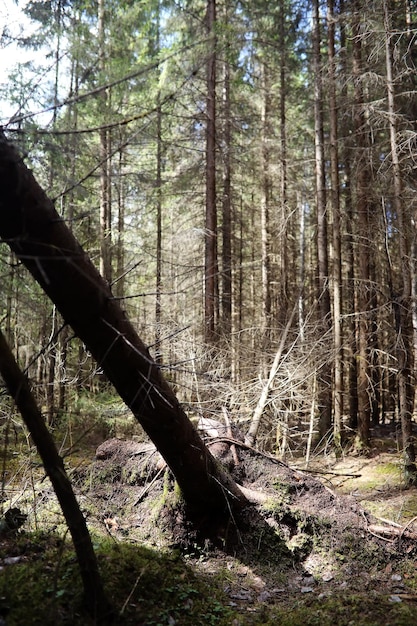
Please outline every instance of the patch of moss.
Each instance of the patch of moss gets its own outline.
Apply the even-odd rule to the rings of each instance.
[[[198,576],[177,554],[170,552],[163,553],[125,542],[121,543],[95,538],[96,549],[106,591],[115,609],[116,618],[113,624],[127,626],[180,624],[190,626],[201,623],[201,616],[204,616],[204,624],[219,626],[230,624],[233,618],[233,612],[223,594],[222,586],[203,576]],[[70,543],[62,541],[54,535],[33,535],[23,537],[8,546],[6,553],[20,553],[18,562],[4,567],[0,572],[0,614],[6,616],[8,626],[66,625],[87,626],[94,623],[83,608],[81,584],[76,560]]]
[[[356,532],[345,532],[340,537],[334,552],[335,557],[341,561],[353,562],[357,566],[362,565],[369,569],[374,566],[382,566],[386,564],[387,556],[385,550],[377,543],[370,541],[366,541],[364,537]]]
[[[103,567],[103,576],[107,587],[118,610],[121,624],[145,624],[150,626],[176,623],[192,626],[200,622],[202,615],[206,624],[221,625],[228,625],[232,613],[224,601],[223,592],[219,586],[209,587],[208,580],[196,575],[179,556],[171,552],[163,553],[125,543],[121,544],[105,543],[100,546],[99,557]]]
[[[0,572],[0,613],[6,618],[8,626],[51,624],[90,624],[90,619],[82,612],[82,593],[77,564],[72,551],[54,535],[34,534],[28,536],[21,536],[14,542],[7,543],[7,552],[16,558],[16,562],[5,566]]]
[[[262,623],[266,626],[272,626],[278,624],[282,626],[332,626],[336,625],[341,626],[389,626],[413,626],[415,622],[414,608],[411,604],[390,602],[388,597],[377,597],[373,594],[334,594],[336,595],[309,598],[308,600],[304,599],[294,603],[293,607],[280,608],[275,606],[267,620]]]
[[[311,536],[305,533],[301,532],[293,536],[287,543],[288,546],[294,555],[297,560],[300,560],[309,554],[311,550],[313,542]]]
[[[401,479],[401,470],[400,466],[396,463],[392,462],[384,463],[377,465],[374,469],[374,473],[378,476],[382,476],[387,477],[387,476],[395,478],[399,480]]]

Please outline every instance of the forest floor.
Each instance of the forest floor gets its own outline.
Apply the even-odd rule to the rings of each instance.
[[[252,450],[238,449],[239,462],[230,469],[239,483],[267,497],[264,503],[247,508],[237,528],[232,523],[214,538],[204,541],[183,520],[172,479],[152,448],[137,441],[111,438],[98,447],[96,457],[90,445],[73,453],[68,462],[80,504],[86,514],[106,587],[117,612],[116,624],[131,626],[276,625],[288,626],[367,625],[413,626],[417,621],[417,488],[404,486],[400,458],[392,431],[382,428],[374,435],[372,448],[367,457],[347,454],[337,460],[332,454],[315,456],[306,471],[303,460],[294,457],[284,464]],[[82,610],[80,585],[76,561],[52,490],[38,465],[19,496],[18,507],[29,512],[28,521],[16,535],[0,537],[0,625],[94,624]]]

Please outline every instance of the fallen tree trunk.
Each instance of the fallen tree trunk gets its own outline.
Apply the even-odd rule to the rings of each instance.
[[[207,449],[197,431],[186,415],[175,395],[163,377],[160,369],[153,359],[104,280],[33,176],[12,144],[0,133],[0,236],[10,247],[55,304],[65,320],[84,343],[117,391],[156,446],[175,476],[191,515],[213,518],[219,513],[238,509],[246,504],[247,500],[232,479],[221,469]]]

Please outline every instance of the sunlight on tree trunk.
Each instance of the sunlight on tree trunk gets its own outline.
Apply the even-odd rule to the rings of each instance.
[[[335,40],[335,27],[334,0],[327,0],[328,41],[329,75],[330,137],[330,158],[331,184],[330,199],[333,219],[332,258],[333,269],[332,273],[333,283],[333,336],[334,352],[333,381],[333,426],[335,449],[340,455],[343,435],[343,425],[342,421],[343,411],[343,350],[342,323],[342,259],[340,215],[339,170],[337,112],[336,83]]]
[[[313,7],[313,30],[312,34],[314,77],[314,109],[315,141],[315,169],[317,216],[317,246],[318,268],[318,289],[317,298],[321,332],[326,338],[331,328],[331,314],[329,284],[327,214],[324,149],[323,106],[324,99],[321,74],[322,70],[320,22],[320,12],[318,0],[314,0]],[[331,427],[332,405],[331,371],[330,363],[326,359],[321,368],[318,380],[318,389],[319,431],[322,438],[328,434]]]

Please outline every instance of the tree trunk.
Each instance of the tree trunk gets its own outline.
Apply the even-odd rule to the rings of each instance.
[[[393,184],[392,205],[398,222],[399,248],[401,263],[401,294],[400,299],[392,298],[397,311],[396,319],[397,341],[398,385],[398,399],[403,441],[403,449],[406,474],[409,482],[417,483],[416,457],[412,429],[412,418],[414,406],[413,359],[413,346],[411,290],[410,249],[408,231],[409,227],[405,212],[405,207],[402,201],[402,178],[397,140],[397,130],[393,71],[390,17],[387,0],[383,1],[384,14],[387,93]]]
[[[205,339],[209,343],[215,339],[218,316],[218,269],[217,246],[217,222],[216,169],[216,40],[214,28],[216,21],[216,0],[208,0],[207,7],[207,26],[208,34],[211,39],[210,44],[210,49],[207,66],[206,149],[206,209],[205,232]]]
[[[291,329],[294,318],[298,307],[298,303],[296,303],[284,329],[282,333],[279,345],[269,372],[268,378],[262,389],[262,391],[253,415],[248,432],[245,437],[245,444],[252,447],[255,443],[261,421],[267,402],[271,387],[278,371],[288,334]]]
[[[156,276],[155,317],[155,346],[154,350],[156,363],[162,363],[161,340],[162,306],[161,300],[162,296],[162,156],[163,152],[162,139],[162,115],[161,96],[160,89],[158,88],[156,108],[156,170],[155,174],[156,210]],[[157,7],[156,24],[156,40],[155,42],[156,52],[159,56],[160,50],[160,6],[158,1]]]
[[[342,441],[343,389],[343,380],[342,323],[342,271],[340,213],[339,175],[338,138],[337,115],[336,82],[334,0],[327,0],[328,41],[329,77],[330,134],[330,152],[331,186],[330,197],[333,220],[333,256],[332,260],[333,268],[332,274],[333,280],[333,333],[334,355],[333,378],[333,428],[336,450],[340,448]]]
[[[358,155],[356,165],[357,170],[356,181],[356,207],[358,218],[357,232],[358,240],[358,253],[357,310],[359,311],[358,330],[357,379],[358,409],[358,443],[360,447],[368,447],[370,434],[370,421],[369,356],[369,327],[367,311],[369,310],[369,281],[370,277],[369,254],[369,213],[368,188],[371,178],[368,162],[366,128],[366,123],[363,112],[363,91],[361,85],[362,57],[360,18],[361,3],[356,1],[353,22],[353,65],[354,87],[354,103],[355,107],[354,120],[355,137]]]
[[[262,126],[261,161],[261,252],[262,256],[261,260],[262,274],[262,293],[263,331],[265,339],[269,336],[271,328],[271,254],[270,216],[269,218],[271,193],[270,157],[272,137],[271,112],[271,89],[268,64],[264,61],[262,65],[262,92],[263,90],[261,121]]]
[[[225,513],[230,508],[239,508],[247,502],[236,485],[214,460],[194,427],[187,417],[148,351],[112,294],[107,283],[101,276],[59,215],[14,148],[0,133],[0,236],[5,240],[55,304],[66,322],[71,325],[75,333],[84,343],[163,456],[179,484],[190,515],[206,515],[210,520],[218,513]]]
[[[280,324],[284,324],[287,313],[289,304],[288,294],[290,282],[288,256],[288,219],[287,215],[288,193],[288,161],[287,128],[286,112],[287,102],[287,68],[288,62],[286,40],[286,28],[285,24],[286,12],[285,4],[281,2],[279,17],[279,59],[280,66],[279,70],[280,76],[280,145],[281,149],[280,158],[281,167],[280,196],[281,213],[280,230],[280,245],[281,267],[280,294],[280,302],[277,313],[277,319]]]
[[[106,597],[99,572],[98,565],[85,519],[80,509],[64,466],[62,459],[59,455],[52,437],[47,428],[32,393],[28,382],[16,362],[2,332],[0,330],[0,372],[12,397],[13,397],[40,455],[46,472],[51,481],[72,537],[83,583],[86,606],[96,619],[96,623],[103,623],[109,620],[111,612],[109,603]]]
[[[226,53],[226,59],[224,62],[223,108],[224,121],[223,126],[223,190],[222,213],[222,331],[226,338],[229,339],[232,325],[232,214],[231,191],[231,134],[230,89],[230,68],[229,61]]]
[[[125,278],[126,274],[125,265],[125,192],[124,169],[125,152],[123,147],[120,147],[117,166],[118,170],[117,175],[118,182],[117,187],[117,233],[115,258],[116,264],[116,279],[112,282],[115,295],[119,298],[125,297]],[[124,137],[120,142],[125,145]]]
[[[344,177],[344,183],[342,189],[343,195],[346,238],[345,253],[346,275],[344,294],[344,304],[346,316],[345,320],[347,341],[345,343],[345,365],[347,374],[348,398],[348,413],[349,419],[348,426],[353,430],[357,430],[358,419],[357,374],[357,331],[354,281],[355,276],[354,233],[354,223],[351,175],[351,148],[348,143],[344,141],[342,161],[339,165],[343,167]],[[340,23],[340,55],[343,75],[347,75],[347,48],[346,23]],[[342,115],[342,137],[348,137],[351,133],[351,121]],[[341,99],[347,101],[348,93],[347,81],[345,81],[341,90]],[[339,11],[342,16],[345,11],[345,2],[340,0]]]
[[[313,54],[314,76],[314,115],[315,137],[315,163],[317,210],[317,246],[318,268],[318,299],[320,320],[323,334],[327,334],[331,326],[331,315],[329,285],[327,216],[326,207],[325,170],[324,145],[323,110],[323,93],[321,73],[322,69],[321,57],[320,16],[318,0],[314,0],[313,7]],[[326,361],[321,368],[318,382],[319,426],[320,436],[324,437],[329,431],[331,427],[331,407],[332,401],[331,378],[331,371],[330,364]]]
[[[103,277],[111,284],[112,278],[111,243],[111,173],[110,162],[111,156],[110,133],[106,128],[101,128],[99,132],[100,179],[100,271]],[[105,0],[98,0],[98,29],[99,51],[99,66],[103,82],[105,82],[106,61],[105,48]],[[101,97],[102,113],[106,122],[108,106],[108,98],[107,91],[103,90]]]

